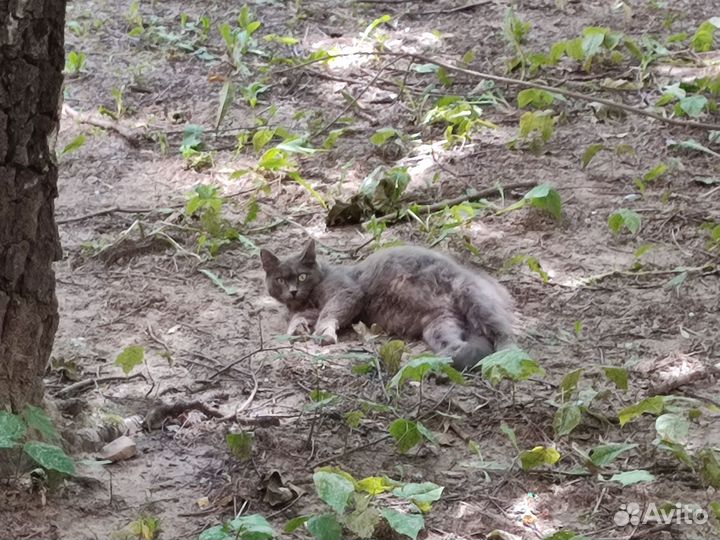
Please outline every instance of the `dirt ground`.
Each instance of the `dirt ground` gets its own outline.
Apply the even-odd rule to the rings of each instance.
[[[196,410],[167,418],[157,430],[134,433],[137,457],[101,468],[80,465],[81,474],[96,481],[73,482],[42,497],[19,490],[6,497],[3,533],[13,538],[109,538],[144,514],[160,518],[160,538],[196,538],[205,529],[242,512],[263,514],[279,533],[290,518],[322,509],[312,484],[312,470],[325,463],[339,466],[357,477],[385,474],[402,481],[432,481],[445,487],[442,499],[434,505],[421,538],[483,538],[495,528],[526,538],[541,538],[562,528],[594,538],[716,538],[718,522],[661,528],[617,526],[612,519],[625,503],[678,502],[706,507],[720,496],[669,455],[654,448],[654,419],[647,416],[623,428],[602,419],[648,395],[653,378],[683,363],[718,364],[720,287],[703,222],[720,221],[720,193],[697,179],[720,176],[717,157],[670,148],[667,141],[693,139],[708,145],[706,132],[633,115],[603,119],[585,101],[567,101],[554,136],[541,153],[511,148],[521,113],[515,106],[518,88],[499,84],[494,92],[508,103],[484,107],[484,117],[498,127],[476,131],[469,142],[446,149],[442,129],[419,124],[417,112],[423,90],[458,95],[470,93],[480,80],[457,75],[452,89],[443,89],[434,77],[390,65],[374,80],[386,58],[363,55],[292,69],[278,62],[264,81],[270,86],[253,109],[238,94],[216,135],[213,130],[222,82],[231,76],[241,87],[263,77],[256,69],[267,59],[249,54],[250,77],[232,71],[216,26],[236,19],[242,5],[236,2],[143,2],[73,1],[68,7],[67,50],[86,53],[87,67],[66,80],[65,105],[96,117],[99,106],[116,111],[113,89],[122,89],[123,110],[119,122],[129,130],[154,135],[134,145],[123,135],[64,116],[57,149],[85,133],[86,144],[61,156],[57,215],[65,256],[56,266],[61,321],[46,384],[49,396],[82,398],[74,415],[65,412],[66,432],[78,460],[98,455],[88,426],[148,413],[159,403],[197,402],[243,421],[212,418]],[[285,331],[284,310],[266,294],[256,248],[291,253],[313,236],[323,257],[341,264],[372,252],[372,235],[360,226],[326,227],[325,210],[307,189],[283,175],[267,176],[269,192],[256,191],[259,174],[232,175],[255,166],[259,158],[249,144],[236,153],[236,136],[263,123],[299,134],[317,131],[339,116],[348,128],[332,150],[298,158],[300,173],[327,201],[348,197],[377,165],[407,166],[412,176],[406,201],[438,201],[476,189],[530,182],[553,184],[563,199],[563,218],[558,222],[531,207],[500,215],[487,210],[443,241],[411,220],[389,226],[381,239],[436,246],[470,265],[498,275],[515,299],[521,328],[520,345],[547,370],[546,377],[495,388],[474,374],[462,388],[433,379],[424,384],[424,396],[411,384],[396,401],[383,390],[387,375],[357,375],[351,368],[377,351],[350,331],[333,347],[275,339]],[[465,2],[331,2],[249,1],[250,11],[263,24],[257,35],[295,36],[300,42],[289,46],[257,40],[276,55],[303,57],[315,50],[372,51],[377,37],[362,37],[370,22],[387,13],[394,19],[379,29],[389,50],[417,52],[454,62],[473,50],[472,70],[501,74],[512,51],[501,33],[508,3],[499,1],[459,10]],[[712,14],[708,0],[672,2],[672,10],[653,7],[654,2],[628,2],[632,15],[605,2],[517,1],[516,15],[532,23],[527,48],[545,51],[555,41],[579,35],[585,26],[607,26],[632,36],[690,31]],[[521,449],[552,444],[558,382],[569,370],[585,368],[582,386],[598,388],[597,416],[587,417],[571,437],[554,441],[563,458],[559,465],[527,473],[517,469],[485,470],[468,443],[476,442],[485,461],[510,465],[517,453],[499,427],[504,423],[514,428]],[[215,257],[196,251],[198,223],[181,217],[187,195],[199,184],[217,186],[227,199],[223,211],[246,239],[225,245]],[[616,470],[650,469],[657,481],[623,488],[598,475],[573,475],[580,453],[602,442],[633,442],[641,446],[616,463]],[[419,414],[438,437],[439,445],[424,444],[403,456],[384,435],[392,418]],[[146,364],[135,370],[144,377],[93,384],[69,396],[62,389],[79,380],[123,375],[113,360],[128,345],[144,345]],[[188,167],[179,150],[185,123],[201,124],[214,163],[200,172]],[[588,73],[571,66],[542,80],[582,92],[597,92],[599,79],[621,76],[627,65]],[[720,446],[717,412],[707,410],[691,427],[689,448]],[[305,493],[292,504],[267,502],[264,479],[274,470]],[[379,152],[368,138],[384,126],[418,135],[394,156]],[[179,26],[182,12],[192,21],[205,14],[213,24],[205,53],[182,49],[193,35]],[[639,234],[612,235],[607,216],[622,206],[643,216]],[[253,460],[243,463],[228,452],[225,436],[241,429],[254,431]],[[392,412],[368,412],[358,428],[350,429],[343,418],[363,401],[388,403]],[[711,377],[671,391],[711,403],[717,397]],[[584,169],[580,160],[590,144],[633,147],[634,155],[602,152]],[[608,365],[631,370],[629,391],[617,391],[602,375]],[[670,170],[640,195],[633,181],[663,161]],[[535,256],[549,276],[548,284],[523,265],[505,267],[517,255]],[[602,94],[641,107],[653,101],[647,90]],[[311,410],[310,392],[317,387],[340,398],[320,412]],[[487,198],[495,204],[510,205],[528,189],[511,189]],[[629,275],[638,247],[651,243],[639,275]],[[695,268],[679,288],[665,286],[679,267]],[[260,205],[256,221],[242,225],[252,196]],[[166,232],[177,245],[142,240],[158,230]],[[199,269],[209,270],[236,293],[228,294]],[[400,100],[394,90],[405,76],[410,93]],[[141,36],[129,35],[140,19],[145,30]],[[669,30],[662,25],[667,12],[675,17]],[[328,130],[310,143],[322,145]],[[291,536],[310,537],[302,528]],[[354,107],[346,95],[360,96]]]

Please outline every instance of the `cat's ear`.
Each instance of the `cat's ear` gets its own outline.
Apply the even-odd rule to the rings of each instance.
[[[300,257],[300,261],[305,264],[310,265],[315,265],[316,261],[315,243],[314,239],[310,239]]]
[[[266,273],[273,273],[278,267],[280,263],[279,259],[273,253],[266,249],[261,249],[260,254],[262,265]]]

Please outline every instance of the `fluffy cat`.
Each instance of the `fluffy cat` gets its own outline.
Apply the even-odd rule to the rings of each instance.
[[[369,326],[375,323],[389,333],[407,340],[422,338],[438,355],[451,356],[455,367],[461,370],[470,368],[483,358],[513,339],[512,301],[509,294],[498,282],[486,275],[464,268],[452,259],[435,251],[419,247],[395,247],[377,251],[360,263],[344,266],[328,265],[317,260],[314,241],[310,240],[302,252],[282,259],[265,249],[260,252],[269,294],[288,308],[291,315],[287,334],[311,333],[324,337],[323,342],[337,342],[337,331],[359,320]]]

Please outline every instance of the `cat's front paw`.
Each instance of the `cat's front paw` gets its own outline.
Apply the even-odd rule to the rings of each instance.
[[[289,324],[287,331],[287,335],[293,336],[298,335],[310,335],[310,323],[306,318],[302,317],[298,317],[292,319]]]
[[[337,334],[334,323],[325,323],[327,324],[318,325],[315,330],[314,334],[320,338],[320,344],[324,345],[335,344],[338,342]]]

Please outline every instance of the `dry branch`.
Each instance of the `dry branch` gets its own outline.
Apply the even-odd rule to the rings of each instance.
[[[79,381],[61,389],[53,395],[57,398],[67,398],[72,396],[91,387],[110,382],[129,382],[137,378],[146,378],[141,372],[130,376],[110,376],[86,379]]]
[[[128,128],[115,121],[108,120],[87,114],[83,112],[77,111],[66,104],[63,104],[63,112],[74,119],[79,123],[95,126],[104,129],[114,131],[126,140],[131,146],[136,147],[138,146],[142,137],[142,132]]]
[[[433,204],[421,205],[417,207],[417,213],[427,214],[439,211],[446,207],[453,206],[466,202],[473,202],[485,197],[490,196],[501,190],[508,191],[515,189],[528,189],[535,186],[537,182],[520,182],[503,186],[496,186],[473,192],[460,196],[451,199],[447,199]],[[376,222],[394,223],[408,218],[408,213],[399,210],[376,218]]]

